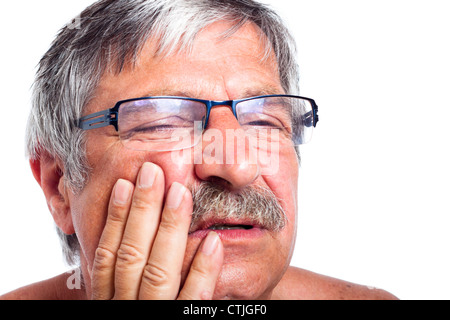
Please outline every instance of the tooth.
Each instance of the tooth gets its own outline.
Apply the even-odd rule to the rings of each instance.
[[[230,230],[245,229],[245,227],[241,226],[235,226],[219,225],[214,225],[209,228],[209,229],[214,230]]]

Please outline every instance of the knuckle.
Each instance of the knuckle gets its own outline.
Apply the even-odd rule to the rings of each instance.
[[[142,263],[145,259],[144,254],[138,249],[135,246],[123,243],[122,243],[119,248],[117,252],[117,263],[116,263],[118,268],[122,267],[133,266]]]
[[[143,271],[142,280],[147,283],[145,284],[147,285],[156,288],[160,288],[165,286],[169,284],[170,279],[169,274],[165,269],[154,263],[149,262],[145,267]]]
[[[114,204],[115,207],[109,210],[108,214],[108,218],[110,222],[117,224],[122,224],[124,223],[126,219],[126,215],[125,212],[126,206],[124,205],[120,205]]]
[[[100,247],[96,249],[94,260],[94,264],[93,265],[94,271],[102,271],[114,264],[116,256],[115,255],[112,251],[106,248],[104,248]]]
[[[177,222],[175,219],[165,217],[165,218],[162,219],[160,223],[159,230],[165,233],[170,234],[175,234],[179,232],[179,230]]]
[[[210,272],[209,268],[203,264],[193,263],[191,267],[190,271],[196,278],[203,279],[208,279]]]
[[[133,200],[132,207],[133,211],[138,213],[141,212],[143,213],[148,211],[151,206],[151,201],[148,199],[142,196],[136,196]]]

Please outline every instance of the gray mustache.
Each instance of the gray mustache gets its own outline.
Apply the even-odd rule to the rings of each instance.
[[[193,199],[193,212],[191,225],[191,229],[203,221],[211,219],[236,219],[249,220],[271,231],[280,231],[285,227],[287,219],[286,214],[279,201],[270,189],[259,186],[250,186],[236,192],[230,191],[218,183],[214,183],[209,181],[203,181],[197,186],[191,188]]]

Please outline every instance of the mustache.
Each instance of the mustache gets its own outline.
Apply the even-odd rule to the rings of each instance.
[[[285,227],[287,220],[286,214],[280,203],[281,202],[268,187],[256,186],[249,186],[242,189],[237,192],[229,190],[220,184],[209,181],[203,181],[196,186],[191,188],[193,199],[193,213],[190,231],[203,222],[211,219],[222,220],[230,219],[251,221],[257,225],[266,229],[277,232],[281,230]]]

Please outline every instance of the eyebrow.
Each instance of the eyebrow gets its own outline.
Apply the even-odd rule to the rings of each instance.
[[[147,96],[151,97],[152,96],[165,96],[184,97],[191,97],[195,96],[191,94],[186,91],[175,90],[169,89],[159,89],[161,90],[156,90],[152,92],[147,93],[146,97]]]
[[[285,94],[284,90],[281,89],[275,86],[270,85],[266,85],[259,88],[251,88],[247,89],[234,100],[246,99],[247,98],[261,96],[272,95]],[[195,94],[197,93],[187,91],[170,89],[159,89],[161,90],[156,90],[152,92],[148,92],[144,97],[159,96],[166,96],[183,97],[203,99],[200,94]],[[208,98],[204,100],[209,100]]]
[[[266,86],[261,88],[254,88],[245,90],[243,94],[240,98],[241,99],[242,99],[259,96],[274,95],[285,94],[284,91],[279,89],[279,88],[269,85]]]

